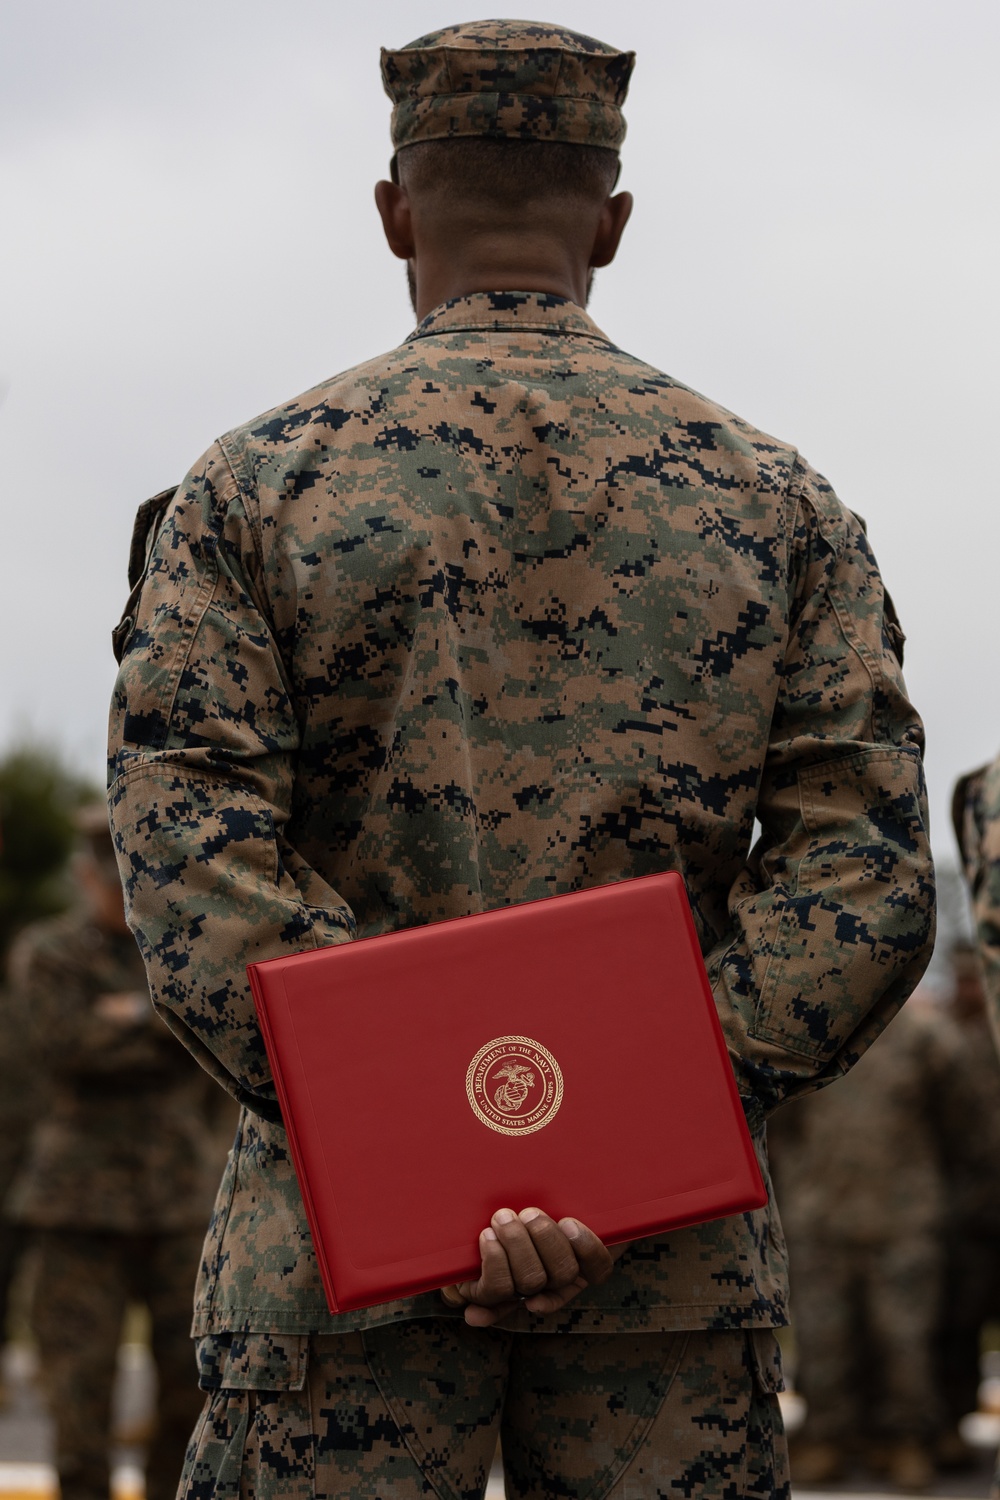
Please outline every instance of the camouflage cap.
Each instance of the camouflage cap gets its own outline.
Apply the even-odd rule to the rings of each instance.
[[[620,52],[588,36],[561,27],[517,20],[486,20],[449,27],[425,35],[397,51],[381,50],[381,65],[385,90],[393,101],[392,140],[395,150],[422,141],[465,136],[563,142],[618,150],[627,130],[621,112],[634,62],[634,52]]]

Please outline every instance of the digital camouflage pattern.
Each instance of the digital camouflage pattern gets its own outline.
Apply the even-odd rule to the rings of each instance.
[[[779,1111],[768,1131],[777,1194],[790,1251],[792,1318],[798,1356],[797,1386],[809,1408],[801,1438],[806,1442],[850,1444],[866,1440],[934,1439],[943,1417],[933,1360],[945,1268],[944,1232],[949,1216],[949,1179],[980,1167],[995,1175],[988,1159],[996,1143],[996,1104],[971,1088],[962,1036],[953,1021],[917,1001],[907,1007],[843,1082]]]
[[[44,1105],[44,1089],[35,1068],[29,1064],[20,1021],[14,1010],[8,986],[0,981],[0,1075],[4,1080],[0,1095],[0,1327],[7,1327],[9,1315],[8,1302],[24,1249],[26,1230],[11,1220],[4,1206],[11,1188],[21,1169],[36,1118]]]
[[[868,1046],[916,983],[931,949],[934,901],[921,764],[922,729],[902,687],[898,628],[862,526],[796,453],[614,346],[580,308],[550,294],[505,292],[464,296],[433,311],[403,345],[223,437],[178,488],[141,512],[112,713],[110,804],[129,917],[144,952],[155,1003],[175,1033],[250,1110],[219,1196],[196,1308],[196,1331],[324,1332],[432,1313],[434,1296],[331,1319],[327,1312],[244,970],[245,963],[669,868],[685,879],[737,1079],[753,1127],[786,1096],[840,1076]],[[784,1249],[773,1209],[642,1241],[553,1325],[587,1329],[765,1326],[784,1321]],[[764,835],[750,850],[755,815]]]
[[[157,1374],[156,1426],[147,1455],[145,1500],[174,1500],[188,1441],[202,1404],[189,1334],[191,1297],[203,1236],[197,1228],[173,1233],[134,1235],[104,1232],[37,1231],[32,1327],[40,1355],[40,1376],[55,1427],[56,1462],[62,1500],[106,1500],[111,1490],[108,1457],[112,1395],[119,1341],[127,1301],[145,1302],[151,1314],[151,1347]]]
[[[859,1245],[790,1238],[792,1274],[792,1313],[797,1352],[796,1389],[808,1405],[805,1422],[795,1435],[795,1444],[831,1444],[843,1452],[909,1438],[931,1447],[943,1426],[944,1414],[932,1359],[940,1302],[943,1255],[940,1239],[926,1233]],[[869,1321],[858,1326],[862,1310]]]
[[[107,931],[81,906],[65,915],[24,929],[10,954],[11,1016],[24,1045],[24,1065],[45,1080],[45,1102],[9,1200],[12,1215],[32,1229],[35,1255],[30,1322],[41,1356],[42,1377],[55,1427],[56,1457],[62,1500],[106,1500],[109,1490],[110,1411],[118,1345],[127,1300],[144,1301],[150,1311],[152,1351],[157,1365],[157,1428],[148,1457],[148,1500],[173,1500],[191,1426],[200,1406],[190,1344],[190,1307],[213,1195],[224,1157],[221,1120],[233,1103],[192,1061],[158,1021],[148,998],[144,965],[131,934]],[[96,1007],[101,996],[129,994],[145,999],[145,1014],[131,1023],[105,1018]]]
[[[992,1104],[970,1086],[962,1037],[954,1022],[919,998],[896,1018],[877,1043],[842,1083],[790,1105],[768,1124],[768,1144],[787,1238],[805,1236],[866,1245],[902,1236],[941,1232],[948,1207],[948,1179],[960,1163],[968,1171],[987,1164],[997,1136]]]
[[[954,825],[973,902],[979,946],[983,961],[990,1014],[995,1036],[1000,1044],[1000,755],[994,761],[961,779],[955,789],[952,808]]]
[[[1000,1261],[1000,1062],[985,1014],[958,1014],[955,1026],[960,1048],[959,1064],[966,1091],[974,1103],[962,1153],[947,1163],[946,1184],[948,1202],[945,1227],[945,1258],[944,1291],[938,1319],[936,1373],[940,1399],[955,1427],[968,1412],[977,1410],[980,1376],[980,1339],[983,1326],[1000,1318],[1000,1280],[996,1274]]]
[[[734,1495],[786,1500],[789,1492],[778,1399],[780,1363],[773,1334],[725,1332],[526,1338],[442,1320],[430,1320],[350,1334],[293,1339],[240,1337],[202,1373],[210,1394],[189,1451],[178,1500],[309,1500],[318,1495],[413,1500],[434,1495],[450,1500],[482,1494],[500,1436],[508,1494],[513,1497],[587,1496],[589,1500],[670,1493],[725,1500]]]
[[[621,112],[636,54],[619,52],[594,38],[563,28],[523,21],[489,20],[448,27],[428,34],[398,50],[381,49],[383,86],[394,104],[391,127],[394,150],[422,141],[465,136],[566,142],[618,150],[627,130]]]
[[[103,932],[82,908],[23,930],[10,959],[11,1013],[24,1043],[25,1064],[46,1082],[46,1105],[35,1125],[26,1156],[9,1196],[8,1211],[19,1222],[41,1228],[100,1229],[132,1234],[206,1227],[223,1155],[210,1132],[210,1084],[160,1025],[150,1004],[145,1019],[129,1025],[103,1018],[93,1007],[101,994],[147,992],[144,965],[131,935]]]

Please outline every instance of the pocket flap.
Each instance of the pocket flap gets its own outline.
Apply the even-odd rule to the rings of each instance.
[[[780,1346],[773,1328],[751,1329],[748,1335],[754,1377],[760,1390],[768,1394],[777,1394],[785,1390],[782,1367],[782,1359]]]
[[[134,589],[144,574],[151,546],[154,541],[167,506],[177,490],[176,486],[163,490],[139,506],[134,523],[128,563],[128,580],[130,589]]]
[[[308,1352],[308,1335],[255,1333],[222,1333],[197,1339],[196,1351],[200,1388],[207,1391],[221,1389],[288,1391],[303,1389],[305,1380]]]

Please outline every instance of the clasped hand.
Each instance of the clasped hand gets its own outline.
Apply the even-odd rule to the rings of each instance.
[[[615,1261],[628,1246],[622,1245],[611,1252],[593,1232],[574,1218],[564,1218],[557,1223],[538,1208],[528,1207],[518,1214],[507,1208],[498,1210],[480,1236],[481,1273],[478,1279],[443,1288],[441,1297],[450,1308],[465,1307],[465,1322],[476,1327],[489,1327],[522,1305],[534,1314],[548,1314],[559,1310],[589,1286],[600,1284],[610,1276]]]

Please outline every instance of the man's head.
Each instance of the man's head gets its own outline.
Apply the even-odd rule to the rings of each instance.
[[[478,290],[544,290],[585,301],[593,267],[610,263],[631,209],[630,194],[612,196],[619,169],[618,150],[626,130],[621,112],[634,57],[576,32],[532,22],[488,21],[447,28],[381,57],[386,90],[393,100],[393,182],[378,184],[376,199],[391,250],[407,262],[415,305],[421,316],[447,297]]]

